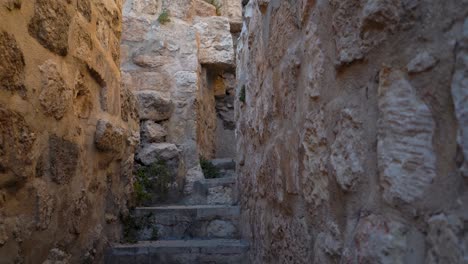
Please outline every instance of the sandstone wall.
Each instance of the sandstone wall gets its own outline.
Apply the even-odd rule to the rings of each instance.
[[[0,0],[0,263],[73,263],[101,263],[102,249],[120,238],[119,214],[125,213],[132,186],[133,153],[138,140],[138,125],[134,98],[130,92],[120,88],[120,73],[119,68],[122,0],[91,0],[37,0],[33,1],[11,0]]]
[[[237,55],[238,62],[237,75],[239,83],[236,93],[237,146],[244,234],[251,242],[250,256],[252,263],[464,263],[468,256],[468,199],[466,171],[467,157],[467,77],[468,5],[467,1],[403,0],[376,1],[352,0],[313,1],[251,0],[245,9],[245,18]]]

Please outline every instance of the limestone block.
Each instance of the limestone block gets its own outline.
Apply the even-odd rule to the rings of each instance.
[[[127,121],[133,120],[134,121],[138,121],[139,119],[137,105],[137,100],[135,96],[126,85],[122,85],[120,92],[121,112],[122,120]]]
[[[207,17],[211,16],[215,16],[217,15],[216,11],[217,11],[215,6],[210,4],[207,2],[203,0],[194,0],[193,3],[193,16]]]
[[[62,119],[71,104],[72,98],[72,90],[68,87],[63,78],[57,64],[51,60],[49,60],[39,67],[42,75],[42,90],[40,94],[39,98],[43,111],[48,115],[53,116],[57,120]]]
[[[335,8],[333,19],[333,25],[336,31],[335,40],[338,53],[338,64],[345,64],[350,63],[356,60],[363,59],[369,50],[383,42],[387,37],[388,33],[394,31],[399,23],[402,13],[402,9],[400,1],[390,1],[386,0],[372,1],[366,1],[363,3],[359,0],[333,0],[332,4]]]
[[[170,14],[171,17],[178,18],[184,20],[190,20],[193,6],[193,4],[192,6],[193,0],[173,0],[169,1],[163,1],[162,8],[162,10],[166,9]]]
[[[34,15],[29,24],[29,31],[30,35],[37,39],[41,45],[53,52],[62,56],[68,55],[68,34],[70,25],[70,21],[72,21],[72,17],[68,12],[67,4],[60,0],[37,0],[35,4]]]
[[[21,115],[5,108],[0,103],[0,176],[0,187],[2,187],[26,180],[32,172],[28,168],[31,163],[31,152],[33,148],[36,137],[34,132]]]
[[[135,17],[125,16],[123,19],[123,29],[122,40],[125,41],[133,41],[135,42],[142,41],[147,38],[146,37],[147,34],[151,27],[151,24],[149,20],[143,17]]]
[[[156,15],[160,13],[162,4],[163,1],[159,0],[136,0],[134,1],[133,2],[133,11],[137,13],[141,13],[149,15]]]
[[[153,55],[141,54],[143,55],[138,55],[133,58],[133,62],[137,65],[141,67],[148,68],[155,68],[163,66],[169,64],[173,61],[173,58],[166,56]]]
[[[431,54],[426,51],[420,53],[408,63],[407,68],[408,72],[411,73],[418,73],[426,71],[430,69],[436,65],[437,61],[438,60],[431,55]]]
[[[210,222],[206,228],[207,228],[207,234],[209,237],[220,238],[228,238],[232,237],[236,234],[237,230],[237,229],[233,224],[233,223],[229,221],[218,220],[214,220]]]
[[[73,104],[75,114],[80,118],[87,119],[90,115],[93,108],[93,105],[90,91],[82,73],[78,73],[75,79],[74,95]]]
[[[410,249],[410,246],[416,246],[408,244],[407,237],[408,227],[401,223],[379,215],[372,214],[359,220],[356,229],[353,241],[355,241],[356,248],[352,250],[352,256],[345,256],[345,260],[350,263],[405,263],[405,257]]]
[[[198,17],[194,19],[194,27],[199,35],[200,38],[199,43],[199,59],[200,63],[205,65],[224,68],[229,67],[235,67],[233,44],[232,37],[230,33],[229,19],[222,17],[206,17],[204,18]]]
[[[52,214],[54,210],[55,204],[55,200],[48,189],[48,187],[44,181],[36,181],[34,184],[36,199],[36,228],[39,230],[45,230],[49,227],[51,220]]]
[[[110,151],[120,153],[125,147],[126,134],[123,128],[118,127],[114,125],[110,122],[106,120],[99,120],[96,126],[95,139],[95,144],[97,148],[102,151]]]
[[[167,161],[178,158],[180,151],[176,145],[168,143],[155,143],[151,144],[146,144],[139,150],[137,154],[136,159],[143,163],[144,165],[148,166],[155,162],[162,160],[163,161]]]
[[[433,216],[428,220],[429,228],[427,239],[429,246],[426,259],[428,264],[457,263],[462,263],[468,258],[468,252],[463,244],[467,242],[463,234],[466,234],[466,229],[461,219],[454,215],[439,214]]]
[[[230,31],[234,33],[235,32],[240,32],[242,28],[242,0],[222,0],[221,3],[221,16],[226,17],[229,19],[230,27]]]
[[[460,42],[460,48],[456,56],[455,71],[452,78],[451,90],[455,108],[455,114],[458,121],[458,134],[457,141],[462,150],[464,157],[464,163],[462,164],[461,171],[464,176],[468,178],[468,19],[466,19],[464,25],[463,34]]]
[[[435,125],[430,109],[417,95],[415,90],[400,71],[385,68],[381,72],[380,77],[379,98],[378,102],[379,108],[378,135],[378,165],[381,184],[384,190],[383,198],[391,204],[398,199],[409,203],[422,196],[424,192],[431,184],[436,175],[436,158],[434,148],[432,144]]]
[[[170,118],[174,110],[174,106],[171,100],[161,96],[161,94],[157,92],[153,91],[139,91],[135,93],[137,98],[139,115],[141,120],[146,120],[161,121],[166,120]]]
[[[344,109],[341,114],[341,118],[338,123],[337,128],[337,136],[331,147],[331,158],[330,156],[331,163],[336,174],[337,181],[343,190],[350,190],[364,173],[364,152],[361,141],[363,141],[362,132],[362,123],[356,120],[354,112],[350,109]]]
[[[25,96],[25,92],[24,81],[25,75],[24,71],[25,67],[25,63],[22,51],[21,50],[13,36],[7,33],[2,31],[0,34],[0,58],[2,58],[0,61],[0,89],[20,92],[20,95]]]
[[[79,148],[77,144],[68,140],[61,138],[55,135],[51,135],[49,138],[48,159],[44,165],[47,166],[44,168],[48,175],[49,174],[53,181],[59,184],[65,184],[69,183],[71,179],[75,176],[77,169],[80,156]]]
[[[144,142],[155,143],[160,143],[165,141],[165,137],[167,136],[167,132],[165,128],[161,125],[153,121],[149,120],[148,121],[144,121],[141,126],[142,141]]]
[[[208,189],[207,203],[210,204],[216,205],[223,204],[232,204],[233,202],[233,192],[232,187],[222,186],[217,186]]]
[[[79,0],[81,1],[77,1],[77,3],[78,11],[89,21],[87,22],[91,22],[91,18],[92,14],[91,4],[90,0]]]

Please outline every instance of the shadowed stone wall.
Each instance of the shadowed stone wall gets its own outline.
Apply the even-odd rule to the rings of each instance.
[[[138,124],[134,98],[130,92],[120,87],[120,45],[122,0],[29,0],[0,0],[0,263],[101,263],[102,251],[110,242],[120,240],[119,214],[126,212],[132,186],[133,153],[138,141]]]
[[[313,1],[250,0],[245,9],[244,25],[238,49],[237,88],[236,95],[237,145],[244,235],[251,240],[250,257],[252,263],[463,263],[467,258],[468,226],[467,131],[467,73],[468,7],[466,1],[398,0],[351,0]]]

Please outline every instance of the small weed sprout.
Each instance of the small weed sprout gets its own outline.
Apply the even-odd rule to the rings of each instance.
[[[158,22],[163,25],[171,21],[170,18],[170,14],[168,10],[166,9],[164,9],[161,13],[158,18]]]
[[[143,205],[151,201],[155,195],[158,199],[156,200],[162,201],[166,200],[169,193],[169,185],[171,182],[171,174],[166,162],[162,161],[158,161],[149,166],[138,169],[136,173],[136,180],[134,183],[134,193],[137,205]]]
[[[200,163],[204,176],[209,179],[218,178],[220,177],[220,170],[216,167],[208,160],[203,157],[200,157]]]

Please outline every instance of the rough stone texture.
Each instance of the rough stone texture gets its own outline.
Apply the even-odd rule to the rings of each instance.
[[[178,158],[180,151],[176,145],[168,143],[157,143],[153,144],[146,145],[140,150],[138,152],[136,159],[146,166],[150,165],[160,160],[165,161],[172,160],[170,159]]]
[[[54,135],[49,138],[49,162],[48,167],[50,176],[53,181],[59,184],[67,184],[75,176],[77,168],[79,158],[79,150],[77,144],[67,140],[58,137]]]
[[[196,17],[194,23],[194,27],[197,31],[200,37],[199,42],[199,60],[201,64],[213,67],[235,67],[235,62],[232,37],[229,30],[230,29],[229,20],[223,17],[210,17],[204,18]]]
[[[214,94],[215,80],[217,76],[226,76],[225,68],[231,68],[230,89],[233,96],[235,77],[231,72],[234,65],[234,47],[230,30],[229,18],[223,16],[216,16],[216,7],[202,0],[149,1],[145,0],[127,0],[123,8],[123,22],[124,26],[122,48],[122,84],[134,93],[139,101],[140,119],[142,123],[140,151],[149,150],[154,143],[167,143],[176,145],[180,152],[183,165],[180,169],[185,181],[182,185],[184,195],[190,196],[196,182],[203,179],[199,161],[200,155],[211,158],[218,154],[216,143],[225,140],[234,142],[233,122],[228,132],[217,130],[217,112]],[[163,10],[168,11],[170,22],[162,24],[157,20]],[[234,3],[225,5],[230,8],[229,14],[236,17],[241,13],[241,9],[235,10]],[[233,121],[233,102],[231,108],[223,112],[225,117],[229,117]],[[153,127],[165,128],[165,133]],[[218,136],[230,134],[221,140]],[[235,151],[228,152],[232,158]]]
[[[120,52],[120,42],[122,1],[106,0],[93,1],[89,0],[6,0],[0,2],[0,263],[102,263],[104,249],[110,243],[120,240],[121,232],[121,221],[107,222],[105,215],[116,216],[127,213],[133,190],[133,164],[139,126],[133,95],[120,90],[120,72],[118,59],[115,55]],[[98,151],[95,144],[96,126],[98,120],[112,124],[112,127],[122,129],[124,137],[118,139],[119,145],[107,140],[114,133],[103,133],[99,144],[108,148],[119,147],[120,153]],[[98,20],[108,27],[98,34],[96,24]],[[106,113],[98,105],[102,94],[105,99]],[[99,40],[109,39],[105,48]]]
[[[95,143],[97,148],[102,151],[113,151],[119,153],[124,150],[126,141],[126,137],[124,129],[119,127],[114,126],[113,124],[105,120],[99,120],[96,126]]]
[[[352,110],[348,109],[344,109],[341,114],[341,118],[336,128],[337,131],[337,135],[335,140],[331,146],[332,150],[331,152],[330,161],[336,174],[337,181],[343,190],[350,190],[364,174],[364,151],[361,142],[363,140],[362,135],[362,123],[354,119]]]
[[[143,142],[152,143],[160,143],[165,142],[165,139],[167,135],[167,130],[161,125],[152,121],[144,121],[141,126],[141,137]]]
[[[24,83],[24,72],[25,64],[23,54],[16,41],[13,36],[5,32],[0,32],[0,56],[3,60],[0,60],[0,88],[3,89],[13,91],[17,91],[24,94],[25,90]]]
[[[67,3],[60,0],[35,0],[34,15],[29,24],[29,31],[31,35],[39,41],[39,43],[49,50],[62,56],[66,56],[69,48],[68,41],[68,35],[70,26],[71,16],[68,11]]]
[[[240,32],[242,28],[242,0],[222,0],[220,1],[221,7],[221,15],[228,18],[229,19],[230,27],[231,32]]]
[[[432,55],[427,52],[423,52],[419,54],[416,57],[410,61],[407,66],[407,69],[409,73],[416,73],[423,72],[435,66],[437,62],[437,61]]]
[[[464,160],[461,166],[461,171],[465,177],[468,177],[468,91],[467,87],[468,83],[468,19],[466,19],[463,27],[463,31],[462,35],[458,41],[459,45],[459,48],[456,54],[455,72],[452,81],[452,95],[455,107],[455,114],[457,118],[459,128],[457,138],[458,136],[458,143],[463,153]]]
[[[436,155],[432,145],[435,126],[431,111],[425,103],[419,99],[414,88],[404,77],[402,72],[389,69],[383,69],[380,75],[379,98],[378,144],[377,148],[379,171],[381,184],[384,189],[383,197],[390,203],[396,202],[397,199],[407,202],[412,202],[416,199],[421,197],[436,176]]]
[[[174,108],[173,103],[169,99],[162,97],[160,93],[152,91],[143,91],[136,93],[138,107],[138,111],[140,119],[145,120],[161,121],[169,119],[171,116]]]
[[[242,236],[250,240],[249,263],[463,263],[466,259],[466,239],[467,183],[463,173],[466,169],[466,68],[466,13],[468,2],[452,0],[448,1],[352,0],[321,1],[306,0],[290,1],[269,0],[249,0],[244,9],[244,22],[237,50],[237,83],[235,93],[237,168],[239,179]]]
[[[71,103],[72,95],[72,90],[68,87],[63,78],[57,65],[52,61],[50,60],[45,63],[39,67],[42,74],[42,90],[39,97],[40,102],[43,109],[46,114],[52,116],[57,120],[62,119]]]
[[[31,172],[32,158],[28,154],[32,151],[34,143],[36,139],[36,135],[32,129],[25,120],[23,116],[18,113],[5,108],[0,104],[0,120],[2,125],[0,127],[0,176],[1,174],[0,187],[2,188],[22,182],[26,180]]]

